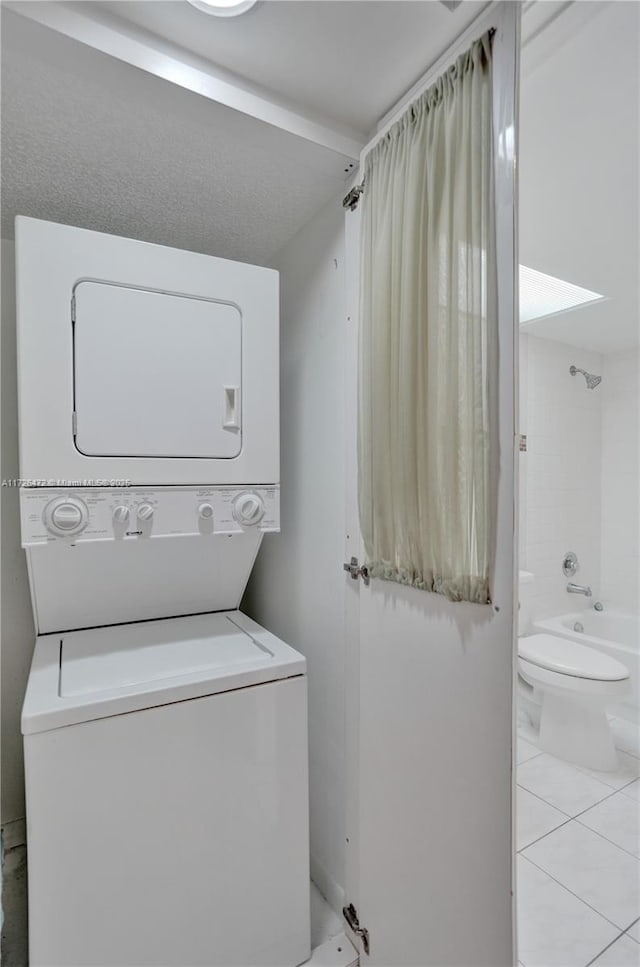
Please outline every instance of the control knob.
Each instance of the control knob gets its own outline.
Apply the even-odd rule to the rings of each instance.
[[[262,518],[265,512],[264,503],[259,495],[252,493],[243,493],[236,498],[233,511],[236,521],[242,525],[249,526],[257,524]]]
[[[137,517],[139,521],[144,522],[150,521],[153,517],[154,513],[154,509],[152,505],[147,503],[143,503],[137,507]]]
[[[75,536],[83,531],[87,525],[89,518],[87,506],[82,500],[76,497],[60,497],[52,500],[46,505],[43,516],[44,524],[48,531],[56,536],[65,537]]]
[[[120,505],[115,508],[112,515],[114,524],[119,524],[124,525],[129,521],[130,513],[129,508],[125,505]]]

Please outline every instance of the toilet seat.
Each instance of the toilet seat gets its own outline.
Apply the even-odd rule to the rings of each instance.
[[[530,636],[519,638],[518,652],[521,661],[531,671],[530,666],[536,666],[537,674],[546,671],[556,675],[603,683],[626,682],[630,677],[629,670],[619,661],[580,643],[548,634],[537,634]],[[542,681],[547,676],[541,675]]]
[[[540,706],[539,748],[545,752],[583,767],[604,771],[616,771],[618,758],[606,712],[607,706],[625,699],[630,687],[630,673],[622,663],[580,643],[547,634],[540,634],[518,639],[518,671],[521,690],[529,689],[527,699]]]
[[[585,678],[563,672],[553,671],[530,662],[520,656],[518,662],[519,675],[534,689],[559,692],[568,695],[588,697],[600,699],[604,702],[615,702],[625,700],[629,687],[629,675],[623,679],[607,680],[601,679]]]

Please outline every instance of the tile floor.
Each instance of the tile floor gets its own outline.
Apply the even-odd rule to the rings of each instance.
[[[612,719],[612,728],[619,752],[619,770],[615,773],[602,773],[579,768],[540,751],[535,731],[524,717],[519,721],[517,757],[517,847],[519,964],[532,967],[640,967],[640,727],[622,719]]]

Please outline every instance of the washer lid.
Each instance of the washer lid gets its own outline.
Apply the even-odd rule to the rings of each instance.
[[[622,663],[589,647],[574,641],[547,634],[537,634],[518,638],[519,657],[535,665],[557,673],[587,679],[605,681],[615,681],[629,679],[629,671]]]
[[[22,715],[23,734],[27,734],[264,683],[305,673],[306,663],[302,656],[241,613],[235,611],[199,615],[41,636],[37,642]]]
[[[274,654],[236,626],[226,617],[221,620],[211,620],[211,616],[202,616],[185,622],[145,622],[128,627],[124,636],[121,628],[108,627],[66,634],[61,639],[60,662],[60,697],[80,696],[202,673],[209,677],[226,673],[229,668],[258,667],[273,663]]]

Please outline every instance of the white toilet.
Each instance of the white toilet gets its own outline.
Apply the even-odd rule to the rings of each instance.
[[[585,645],[548,634],[527,635],[522,633],[528,622],[527,608],[521,606],[526,594],[523,584],[533,581],[533,576],[521,571],[520,586],[521,609],[519,618],[518,665],[520,694],[528,708],[539,712],[539,747],[544,751],[584,767],[602,771],[615,771],[619,765],[606,712],[607,705],[624,700],[630,689],[630,673],[622,663]]]

